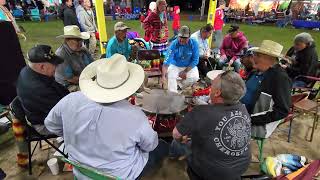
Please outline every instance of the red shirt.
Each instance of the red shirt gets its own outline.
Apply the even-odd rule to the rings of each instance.
[[[224,16],[224,11],[222,9],[218,8],[216,10],[214,24],[214,30],[222,30],[224,22],[223,20]]]

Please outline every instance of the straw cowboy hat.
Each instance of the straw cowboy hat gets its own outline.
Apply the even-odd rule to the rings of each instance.
[[[280,58],[284,58],[284,57],[281,53],[283,49],[283,46],[280,44],[276,42],[269,40],[263,40],[260,46],[261,47],[253,47],[247,50],[251,51],[256,52],[267,55],[274,57]]]
[[[111,57],[107,59],[103,59],[97,60],[88,65],[82,72],[79,79],[79,84],[81,92],[85,94],[88,98],[96,102],[101,103],[110,103],[119,101],[124,99],[135,93],[139,89],[143,82],[145,76],[144,71],[140,65],[129,63],[124,56],[119,54],[116,54]]]
[[[64,34],[56,37],[59,38],[76,38],[86,40],[90,38],[90,34],[87,32],[80,32],[80,28],[78,26],[74,25],[68,25],[70,26],[65,26],[64,29]]]

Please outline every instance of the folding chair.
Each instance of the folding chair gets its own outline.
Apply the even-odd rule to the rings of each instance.
[[[25,21],[24,16],[24,11],[20,9],[14,9],[12,14],[13,14],[14,17],[17,21],[17,19],[21,19],[21,20]]]
[[[41,19],[39,9],[35,8],[34,9],[30,9],[30,16],[32,21],[41,21]]]
[[[314,117],[313,122],[312,129],[310,137],[310,139],[306,139],[311,142],[312,142],[315,129],[317,129],[318,122],[320,114],[320,99],[318,98],[314,99],[316,100],[304,99],[294,104],[294,108],[299,112],[299,115],[306,113],[312,114]]]
[[[6,106],[4,106],[0,104],[0,119],[5,118],[3,122],[2,120],[0,123],[0,135],[3,134],[5,134],[9,130],[11,122],[11,118],[9,116],[9,111]],[[5,120],[6,119],[8,120]]]
[[[121,180],[120,178],[109,175],[99,171],[91,167],[75,162],[63,157],[60,157],[61,160],[69,164],[70,164],[82,174],[87,177],[96,180]],[[78,180],[77,179],[74,175],[74,180]]]
[[[69,157],[61,151],[60,151],[58,147],[54,146],[48,139],[52,138],[56,138],[59,137],[53,134],[51,135],[42,135],[36,131],[32,125],[27,119],[25,115],[25,111],[18,97],[17,97],[11,102],[10,107],[10,109],[12,113],[16,118],[20,120],[22,124],[26,127],[25,138],[26,141],[28,145],[28,155],[29,161],[28,159],[29,167],[29,175],[32,175],[32,156],[39,142],[40,142],[40,149],[41,147],[41,141],[43,140],[47,143],[53,148],[65,157]],[[37,142],[32,151],[31,149],[31,142],[33,142],[35,141]]]
[[[298,94],[294,94],[291,96],[291,100],[292,104],[290,108],[290,111],[288,115],[281,124],[283,124],[287,122],[289,122],[288,134],[288,138],[287,142],[289,142],[290,144],[291,134],[293,120],[295,116],[294,111],[294,104],[295,104],[300,101],[304,99],[308,96],[308,93],[300,93]]]

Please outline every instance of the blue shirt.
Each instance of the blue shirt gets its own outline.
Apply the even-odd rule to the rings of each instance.
[[[0,20],[7,21],[8,19],[5,13],[0,9]]]
[[[109,104],[100,104],[88,99],[82,92],[76,92],[68,95],[61,100],[50,112],[45,120],[45,125],[48,130],[57,135],[63,135],[65,145],[65,149],[68,154],[70,159],[85,165],[95,168],[99,171],[116,176],[122,179],[131,180],[135,179],[139,176],[147,162],[149,157],[149,152],[154,150],[158,144],[158,138],[157,134],[151,127],[146,116],[138,107],[131,105],[128,101],[124,100]],[[83,175],[75,171],[75,174],[80,180]]]
[[[178,67],[189,67],[193,68],[193,67],[197,66],[197,65],[199,61],[199,52],[198,43],[193,39],[191,37],[186,45],[181,45],[177,39],[173,41],[169,49],[169,53],[166,60],[164,62],[165,65],[170,65],[170,64],[174,65]]]
[[[107,47],[107,53],[106,57],[109,58],[113,55],[117,53],[120,54],[124,55],[127,59],[129,58],[131,51],[131,47],[127,38],[121,43],[120,44],[115,36],[113,36],[109,41]]]
[[[257,73],[253,75],[246,81],[246,88],[247,88],[245,96],[240,100],[245,105],[248,110],[248,111],[252,109],[253,109],[254,103],[254,96],[256,93],[264,77],[263,74],[259,74]]]

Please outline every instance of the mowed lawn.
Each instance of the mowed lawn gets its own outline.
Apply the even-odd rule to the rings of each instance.
[[[303,32],[308,32],[312,35],[315,40],[317,45],[317,50],[320,54],[320,31],[315,31],[303,29],[295,29],[291,27],[283,28],[278,28],[274,26],[268,25],[249,25],[241,24],[240,27],[245,34],[248,39],[250,44],[255,45],[259,45],[263,39],[267,39],[272,40],[278,42],[284,46],[284,50],[283,53],[291,47],[293,39],[296,34]],[[22,25],[26,31],[27,40],[25,41],[21,39],[21,44],[24,54],[33,46],[37,44],[46,44],[51,45],[55,50],[59,47],[63,40],[61,39],[57,39],[56,36],[63,34],[63,25],[61,20],[54,20],[56,21],[44,22],[18,22],[18,24]],[[193,33],[194,32],[200,29],[202,25],[206,24],[206,21],[182,21],[180,25],[188,25]],[[132,28],[132,31],[137,31],[143,38],[144,32],[139,21],[131,20],[125,22],[128,26]],[[106,22],[108,37],[109,38],[113,36],[113,27],[116,21],[107,20]],[[224,28],[224,34],[229,28],[230,24],[227,24]],[[171,23],[170,21],[170,34],[172,37]]]

